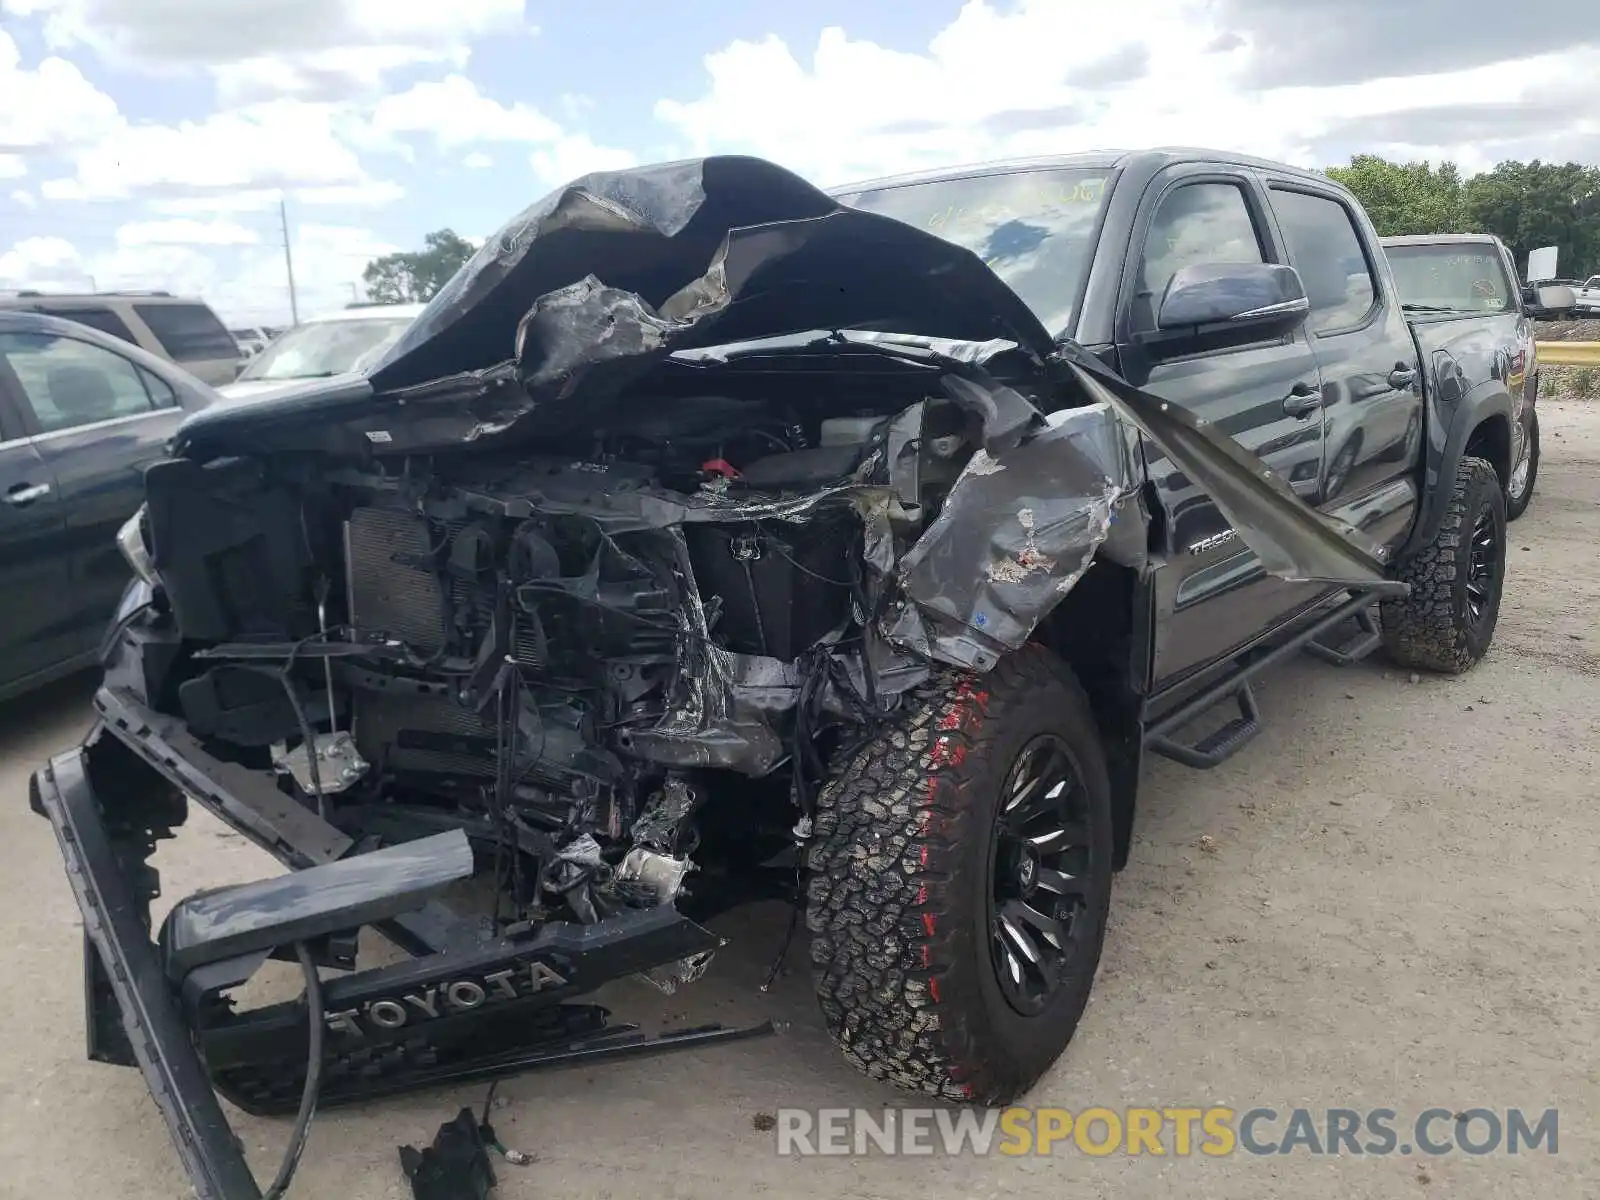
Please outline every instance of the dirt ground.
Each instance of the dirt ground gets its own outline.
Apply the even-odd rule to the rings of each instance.
[[[653,1010],[693,1022],[774,1017],[788,1025],[779,1036],[709,1051],[527,1076],[504,1083],[495,1119],[506,1141],[540,1156],[526,1169],[502,1165],[501,1199],[718,1196],[1207,1198],[1592,1197],[1600,1183],[1594,1116],[1600,1107],[1600,624],[1600,406],[1547,402],[1537,500],[1512,530],[1509,578],[1495,646],[1470,676],[1417,682],[1375,660],[1343,671],[1304,658],[1269,675],[1260,691],[1268,729],[1238,758],[1208,774],[1157,761],[1148,769],[1131,868],[1119,878],[1105,961],[1083,1026],[1067,1053],[1029,1100],[1039,1106],[1391,1107],[1407,1118],[1430,1106],[1560,1109],[1559,1154],[1483,1157],[1088,1158],[1068,1146],[1049,1158],[783,1159],[752,1118],[782,1106],[881,1106],[897,1098],[849,1070],[821,1030],[797,945],[790,972],[768,996],[756,990],[781,936],[782,915],[770,908],[735,915],[721,927],[734,941],[705,981]],[[84,1061],[78,917],[48,825],[26,809],[26,773],[84,726],[85,684],[17,704],[0,716],[0,872],[9,902],[0,908],[0,941],[11,947],[0,982],[0,1059],[11,1082],[0,1095],[0,1197],[114,1196],[128,1200],[168,1200],[189,1194],[139,1073]],[[353,1200],[407,1197],[395,1146],[429,1140],[439,1123],[484,1093],[476,1085],[319,1116],[292,1196]],[[158,857],[169,895],[271,873],[266,858],[201,814]],[[258,1178],[274,1171],[288,1124],[238,1118]]]

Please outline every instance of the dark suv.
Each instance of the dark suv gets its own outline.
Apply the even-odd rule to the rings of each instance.
[[[42,313],[87,325],[176,364],[213,388],[229,382],[237,376],[246,356],[212,309],[200,298],[174,296],[164,291],[69,294],[23,291],[0,295],[0,308]]]

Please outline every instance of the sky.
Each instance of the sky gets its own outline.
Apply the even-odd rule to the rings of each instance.
[[[289,313],[283,225],[287,223],[302,317],[358,298],[364,264],[443,227],[483,239],[540,196],[589,171],[723,152],[760,154],[826,186],[909,170],[1024,155],[1179,144],[1242,151],[1314,167],[1344,164],[1354,152],[1458,163],[1469,175],[1508,158],[1600,163],[1600,3],[1590,0],[1141,0],[696,0],[672,5],[616,0],[602,6],[531,0],[0,0],[0,288],[157,288],[204,296],[232,324],[285,321]]]

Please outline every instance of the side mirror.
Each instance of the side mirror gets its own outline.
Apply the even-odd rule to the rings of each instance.
[[[1276,264],[1248,263],[1207,263],[1181,267],[1171,279],[1160,302],[1156,324],[1163,333],[1191,332],[1197,335],[1238,332],[1242,335],[1267,336],[1289,332],[1305,322],[1311,307],[1302,281],[1295,268]]]
[[[1570,286],[1554,284],[1540,284],[1534,286],[1536,308],[1546,313],[1558,313],[1572,310],[1576,304],[1576,292]]]

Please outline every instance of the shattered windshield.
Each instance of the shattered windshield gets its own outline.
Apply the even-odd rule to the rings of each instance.
[[[1504,313],[1514,307],[1513,291],[1507,278],[1503,260],[1495,247],[1487,244],[1479,246],[1439,244],[1386,247],[1386,251],[1402,304],[1422,310],[1460,310],[1478,312]]]
[[[240,381],[273,381],[329,377],[357,370],[371,362],[411,324],[413,318],[407,316],[307,323],[287,332],[256,356],[238,377]]]
[[[1092,253],[1092,240],[1107,193],[1108,171],[1054,168],[933,180],[838,195],[841,203],[898,219],[974,251],[1032,310],[1052,335],[1069,329]]]

